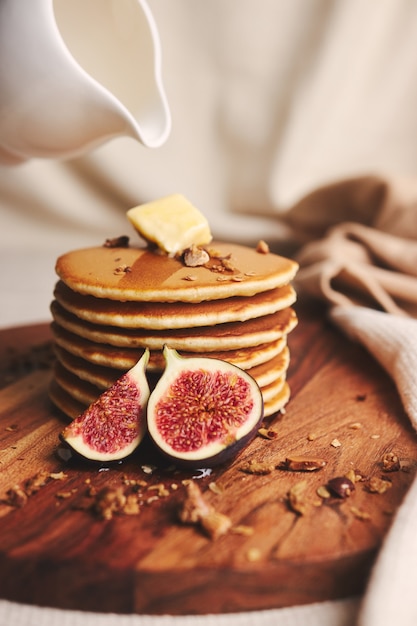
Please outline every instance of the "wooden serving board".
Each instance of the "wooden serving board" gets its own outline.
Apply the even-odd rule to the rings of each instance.
[[[292,358],[288,377],[293,394],[285,413],[267,424],[279,433],[275,439],[258,438],[233,462],[205,476],[202,471],[178,473],[169,467],[152,468],[156,457],[146,443],[130,461],[106,467],[64,460],[57,455],[58,435],[65,421],[53,409],[48,401],[50,335],[47,324],[6,330],[0,333],[0,561],[0,596],[6,599],[72,609],[126,613],[169,614],[197,614],[273,608],[343,597],[361,592],[383,538],[416,470],[417,442],[402,409],[397,393],[389,378],[362,348],[348,341],[326,322],[321,309],[298,310],[300,323],[288,339]],[[231,518],[234,529],[216,540],[208,538],[199,527],[180,524],[177,513],[185,494],[184,479],[196,480],[206,498],[217,510]],[[125,490],[140,479],[140,514],[118,514],[107,520],[99,519],[88,506],[93,499],[86,492],[108,486]],[[326,460],[325,468],[312,472],[275,469],[266,474],[246,474],[241,467],[250,459],[279,467],[291,454]],[[351,470],[362,477],[350,497],[321,499],[316,489]],[[400,458],[400,470],[384,472],[382,458],[392,451]],[[299,502],[303,515],[290,508],[288,491],[301,483]],[[46,483],[31,494],[28,485],[41,472],[47,473]],[[389,482],[386,492],[370,492],[372,476],[379,487]]]

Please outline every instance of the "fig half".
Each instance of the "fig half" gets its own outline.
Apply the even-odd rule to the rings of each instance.
[[[128,456],[138,447],[146,432],[146,408],[150,392],[145,372],[149,359],[149,350],[146,350],[135,366],[122,376],[80,415],[73,420],[62,432],[60,436],[61,440],[65,442],[76,452],[89,460],[106,462],[119,460]]]
[[[149,399],[147,411],[148,430],[151,438],[160,451],[178,465],[193,467],[211,467],[231,459],[255,437],[263,416],[263,400],[261,391],[255,380],[243,370],[225,361],[207,357],[182,358],[175,350],[165,346],[163,351],[166,363],[165,370],[154,389]]]

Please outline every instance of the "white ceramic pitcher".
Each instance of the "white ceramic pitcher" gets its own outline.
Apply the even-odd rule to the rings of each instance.
[[[163,144],[169,135],[171,122],[169,109],[161,78],[161,54],[159,37],[153,17],[145,0],[0,0],[0,162],[4,164],[16,164],[32,158],[71,158],[117,136],[130,136],[149,147],[157,147]]]

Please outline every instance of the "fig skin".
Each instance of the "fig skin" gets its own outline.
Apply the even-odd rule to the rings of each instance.
[[[164,372],[150,396],[147,409],[148,432],[155,446],[162,455],[178,466],[186,468],[213,467],[231,460],[254,439],[263,419],[263,399],[261,391],[257,383],[247,372],[225,361],[207,357],[182,358],[175,350],[165,346],[164,353],[166,364]],[[185,450],[186,443],[181,443],[194,435],[200,436],[202,443],[194,445],[194,449]],[[161,429],[164,406],[168,412],[165,434]],[[193,400],[204,403],[200,412],[198,407],[192,412]],[[219,390],[210,392],[209,385],[219,383]],[[183,386],[181,390],[173,391],[173,382]],[[209,431],[210,427],[220,433],[217,438]],[[176,433],[175,421],[178,416],[178,428],[180,434]],[[242,400],[239,404],[237,394],[243,392]],[[199,389],[200,376],[205,378]],[[184,418],[179,415],[184,408]],[[168,438],[179,443],[169,443]],[[203,384],[207,385],[204,389],[200,388]],[[169,413],[173,411],[171,420]],[[227,395],[222,399],[221,394]]]
[[[87,459],[93,461],[108,462],[121,460],[133,453],[142,441],[147,431],[146,418],[146,408],[150,392],[145,372],[149,359],[149,350],[145,350],[142,356],[132,369],[123,375],[80,415],[73,420],[60,434],[60,439],[78,454]],[[120,428],[119,432],[113,426],[117,425],[118,417],[120,422]],[[127,440],[123,440],[123,436],[127,436]]]

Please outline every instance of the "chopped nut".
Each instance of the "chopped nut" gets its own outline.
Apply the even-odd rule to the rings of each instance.
[[[286,458],[283,468],[293,471],[315,471],[321,469],[326,466],[326,462],[324,459],[301,456],[292,456]]]
[[[231,277],[230,280],[234,282],[242,282],[244,280],[244,276],[242,275],[235,275]]]
[[[350,509],[352,513],[356,518],[360,520],[365,521],[369,520],[371,518],[370,514],[353,506]]]
[[[253,562],[259,561],[261,558],[261,551],[257,548],[252,548],[248,550],[246,554],[247,558],[248,561]]]
[[[50,473],[49,476],[52,480],[63,480],[67,478],[67,476],[63,471],[55,473]]]
[[[106,239],[104,244],[102,245],[105,247],[111,248],[124,247],[128,247],[129,245],[129,237],[127,236],[118,236],[120,237],[110,238]]]
[[[186,486],[187,493],[186,498],[179,512],[179,518],[183,523],[192,524],[198,524],[212,539],[216,539],[227,532],[232,526],[231,520],[225,515],[216,511],[213,506],[205,501],[199,487],[194,481],[190,481]]]
[[[263,240],[260,240],[257,245],[256,247],[256,251],[259,253],[264,254],[268,254],[270,251],[269,245]]]
[[[307,503],[304,498],[304,493],[306,485],[306,481],[301,481],[297,483],[288,491],[287,496],[288,505],[292,511],[299,515],[304,515],[307,510]]]
[[[149,475],[153,473],[153,472],[156,468],[156,466],[150,465],[142,465],[141,468],[144,473]]]
[[[225,270],[233,272],[238,271],[237,269],[230,260],[231,259],[225,258],[224,257],[221,261],[221,265],[223,266]]]
[[[183,277],[183,280],[190,281],[190,282],[195,281],[197,280],[197,276],[193,275],[187,275]]]
[[[201,266],[207,263],[210,259],[209,254],[203,249],[195,245],[193,245],[185,251],[183,256],[184,264],[188,267],[194,267]]]
[[[388,472],[392,472],[400,470],[400,461],[398,456],[392,452],[387,452],[389,453],[384,454],[382,461],[382,467],[383,471]]]
[[[117,266],[114,271],[114,274],[117,275],[121,274],[130,273],[131,271],[131,267],[124,264],[123,265]]]
[[[320,486],[319,486],[316,492],[319,497],[323,499],[327,499],[331,497],[331,495],[329,491],[326,486],[322,485]]]
[[[58,492],[55,497],[59,499],[67,499],[73,496],[74,494],[77,490],[75,489],[73,490],[62,492]]]
[[[271,473],[274,469],[274,464],[268,463],[260,462],[252,458],[251,460],[239,467],[240,471],[247,473],[252,474],[262,475]]]
[[[221,536],[225,534],[231,529],[232,523],[229,517],[214,510],[208,514],[201,517],[200,522],[201,526],[211,539],[217,539]]]
[[[337,448],[342,446],[341,442],[336,438],[332,440],[331,445],[332,447]]]
[[[223,493],[223,488],[221,488],[218,484],[214,482],[210,482],[208,486],[209,490],[218,495],[222,495]]]
[[[113,516],[113,514],[118,513],[122,510],[126,503],[126,497],[120,488],[115,489],[109,487],[107,488],[103,488],[98,494],[94,504],[94,511],[101,519],[110,520]]]
[[[363,427],[362,423],[358,422],[354,422],[349,425],[349,428],[353,430],[358,430],[363,428]]]
[[[277,438],[279,433],[275,430],[271,428],[261,428],[258,430],[258,434],[262,437],[266,439],[272,440]]]
[[[252,536],[254,533],[254,528],[250,526],[242,525],[238,525],[231,528],[231,532],[234,534],[246,536]]]
[[[372,439],[379,439],[380,437],[380,435],[378,434],[374,434],[369,437]]]
[[[169,491],[166,488],[164,484],[160,483],[160,484],[151,485],[149,488],[149,491],[155,491],[155,489],[158,493],[156,494],[160,497],[165,497],[169,495]]]
[[[355,489],[353,482],[345,476],[342,476],[333,478],[328,481],[327,486],[328,490],[334,495],[338,497],[343,499],[348,497],[352,494]]]
[[[32,495],[38,491],[44,486],[46,485],[49,476],[48,472],[44,471],[40,471],[40,472],[26,481],[25,486],[25,491],[28,496]]]
[[[308,433],[307,439],[310,441],[315,441],[313,440],[317,439],[317,435],[314,433],[310,433],[309,435]]]
[[[18,425],[17,424],[13,424],[11,425],[6,427],[5,430],[9,432],[13,432],[17,430],[18,429]]]
[[[126,515],[135,515],[139,514],[140,511],[140,507],[138,499],[137,494],[128,494],[126,498],[126,501],[122,508],[122,512]]]
[[[385,493],[388,489],[392,487],[391,481],[385,478],[380,478],[374,475],[368,482],[367,488],[370,493],[376,493],[381,494]]]
[[[27,503],[28,497],[24,490],[20,486],[16,485],[16,486],[10,488],[6,493],[7,497],[6,503],[11,506],[19,508],[23,507]]]

